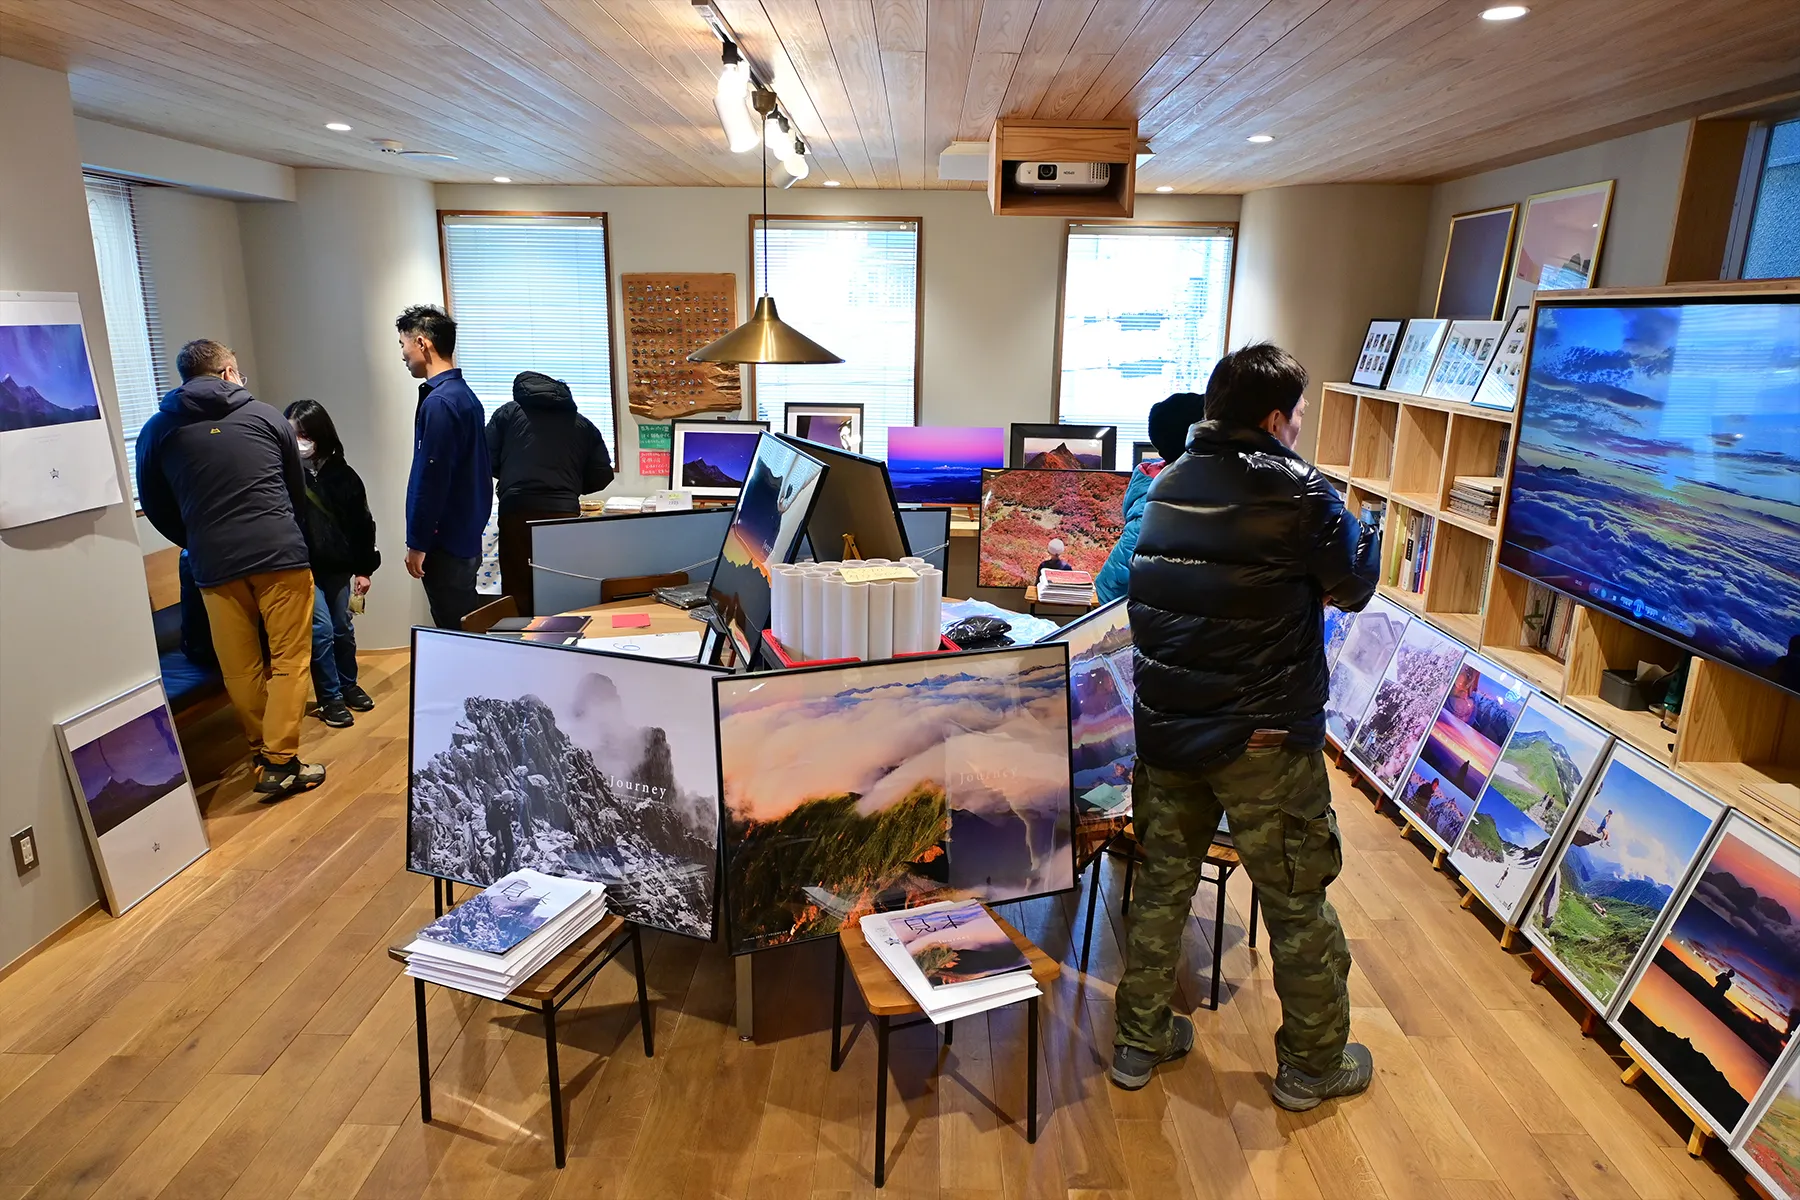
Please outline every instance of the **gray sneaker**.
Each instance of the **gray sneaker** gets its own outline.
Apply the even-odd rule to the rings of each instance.
[[[1311,1076],[1287,1064],[1280,1065],[1272,1091],[1275,1102],[1286,1110],[1298,1112],[1310,1110],[1328,1099],[1361,1093],[1370,1086],[1373,1076],[1373,1061],[1371,1052],[1363,1045],[1352,1042],[1347,1045],[1336,1068],[1323,1076]]]
[[[1185,1015],[1176,1014],[1172,1018],[1170,1049],[1160,1055],[1136,1047],[1125,1045],[1116,1046],[1110,1076],[1113,1084],[1125,1090],[1138,1090],[1147,1085],[1156,1066],[1161,1063],[1175,1060],[1190,1052],[1196,1039],[1193,1021]]]

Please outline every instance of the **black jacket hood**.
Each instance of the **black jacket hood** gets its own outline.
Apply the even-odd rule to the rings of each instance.
[[[244,387],[215,376],[202,376],[188,381],[165,395],[160,404],[160,410],[173,416],[194,420],[218,419],[252,401],[254,396]]]
[[[520,374],[515,378],[513,386],[513,399],[523,407],[548,410],[561,409],[574,410],[575,406],[569,386],[565,383],[538,372],[528,371]]]

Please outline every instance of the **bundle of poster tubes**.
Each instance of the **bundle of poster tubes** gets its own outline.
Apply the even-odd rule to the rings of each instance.
[[[771,566],[771,633],[794,658],[811,661],[851,659],[870,661],[939,650],[944,574],[921,558],[904,558],[896,561],[873,559],[851,562],[803,563]]]

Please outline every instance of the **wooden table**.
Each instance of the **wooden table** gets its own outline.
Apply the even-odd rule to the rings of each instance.
[[[639,926],[610,913],[500,1002],[522,1010],[541,1013],[544,1023],[555,1164],[560,1170],[566,1162],[565,1130],[557,1051],[556,1013],[601,969],[629,947],[633,956],[640,1024],[646,1057],[653,1057],[653,1025],[648,1004]],[[425,979],[414,978],[414,987],[422,1123],[431,1122],[430,1062]],[[389,956],[403,965],[408,962],[408,940],[388,947]]]
[[[705,632],[708,627],[706,623],[695,619],[690,611],[663,604],[647,596],[571,610],[570,615],[590,616],[588,628],[581,634],[585,638],[640,636],[668,633]],[[641,614],[650,617],[650,625],[633,628],[613,628],[611,621],[612,615]]]
[[[835,1073],[842,1064],[841,1032],[843,1015],[844,977],[846,961],[876,1026],[878,1051],[876,1090],[876,1137],[874,1183],[877,1189],[885,1185],[886,1109],[890,1033],[895,1029],[906,1028],[929,1021],[922,1015],[916,1020],[893,1024],[893,1018],[923,1013],[909,992],[869,945],[858,922],[850,922],[839,929],[835,960],[834,1013],[831,1068]],[[1037,1054],[1039,1035],[1039,996],[1028,998],[1027,1099],[1028,1108],[1027,1141],[1035,1144],[1037,1133]],[[1032,976],[1040,987],[1046,987],[1060,975],[1060,965],[990,909],[997,924],[1029,960]],[[943,1024],[945,1045],[952,1042],[954,1021]]]

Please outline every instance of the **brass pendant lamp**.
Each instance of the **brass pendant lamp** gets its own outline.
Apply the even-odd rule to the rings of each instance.
[[[750,319],[724,336],[688,355],[688,361],[698,362],[752,364],[821,364],[840,363],[844,360],[779,319],[774,299],[765,290],[758,298]],[[765,282],[768,270],[767,238],[768,226],[768,174],[766,139],[761,149],[763,176],[763,258]],[[776,95],[771,89],[759,88],[753,93],[752,101],[765,124],[774,110]]]

